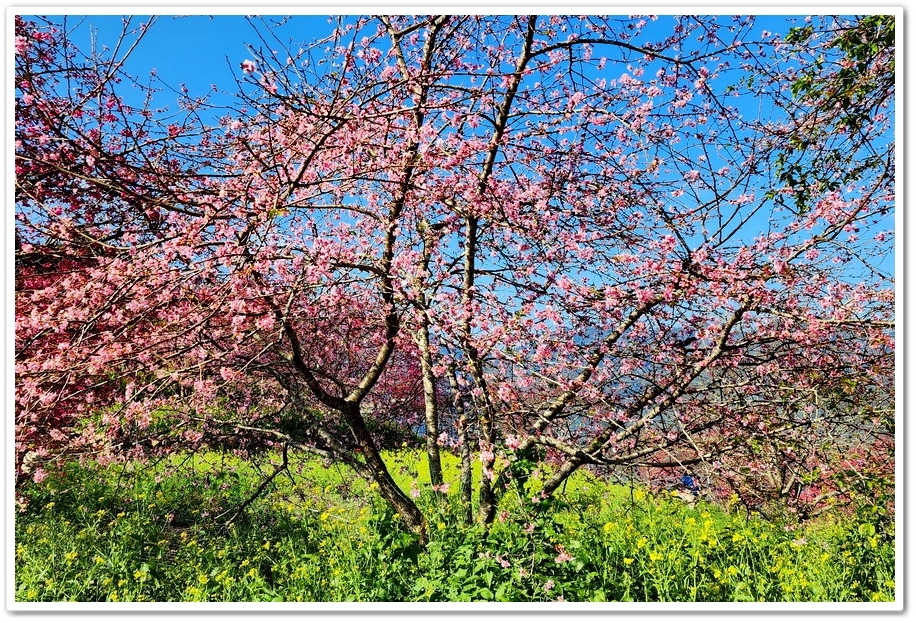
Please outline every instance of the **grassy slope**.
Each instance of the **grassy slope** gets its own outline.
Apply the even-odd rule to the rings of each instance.
[[[301,459],[230,526],[223,523],[271,469],[216,454],[176,457],[158,465],[123,468],[75,468],[28,491],[30,505],[16,513],[16,599],[27,601],[198,601],[343,601],[586,600],[609,601],[861,601],[894,599],[894,536],[877,533],[869,524],[849,517],[798,528],[775,525],[701,503],[694,509],[674,500],[654,497],[641,490],[606,484],[579,472],[556,500],[534,503],[522,492],[508,491],[500,518],[489,533],[460,524],[455,490],[442,499],[431,492],[422,453],[405,451],[386,455],[395,478],[405,490],[417,489],[417,501],[431,518],[429,547],[422,551],[368,486],[343,467],[324,467],[315,460]],[[457,458],[446,456],[445,466],[449,481],[457,481]]]

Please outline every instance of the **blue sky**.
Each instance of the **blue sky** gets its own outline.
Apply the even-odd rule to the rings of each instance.
[[[253,16],[221,14],[216,16],[200,15],[158,15],[155,23],[133,52],[127,65],[128,71],[143,80],[153,68],[164,84],[174,88],[184,83],[191,95],[205,95],[216,85],[220,91],[233,92],[236,88],[234,79],[243,77],[238,64],[251,56],[248,46],[263,46],[249,20],[278,19],[267,16]],[[99,45],[113,45],[121,33],[125,17],[121,15],[72,15],[67,18],[70,27],[79,26],[73,30],[74,39],[81,49],[89,49],[94,32]],[[292,21],[272,31],[282,44],[314,41],[329,32],[328,16],[300,14]],[[786,16],[759,16],[751,36],[758,37],[763,30],[784,31],[788,28],[787,10]],[[670,35],[670,22],[661,19],[646,29],[647,40],[651,38],[650,31],[653,27]],[[130,18],[130,26],[134,28],[146,22],[149,16],[136,15]],[[169,104],[168,96],[164,94],[158,104]]]
[[[237,90],[236,81],[244,77],[239,65],[243,60],[256,57],[248,47],[260,48],[264,46],[252,24],[280,19],[263,16],[220,14],[215,16],[199,15],[184,16],[158,15],[155,23],[134,50],[126,69],[143,83],[153,68],[160,82],[155,85],[163,89],[153,104],[176,110],[177,93],[169,91],[184,85],[192,96],[210,95],[211,103],[218,106],[233,104],[233,97],[211,93],[213,85],[220,92],[232,94]],[[81,50],[89,50],[95,41],[99,47],[113,46],[121,33],[126,18],[120,15],[72,15],[66,18],[75,43]],[[260,28],[261,33],[269,33],[277,38],[276,50],[291,44],[294,50],[299,44],[313,41],[327,35],[332,28],[327,15],[300,15],[278,28]],[[803,17],[787,10],[784,15],[759,15],[754,26],[744,35],[745,41],[756,40],[764,30],[784,33],[792,25],[802,22]],[[670,34],[671,22],[662,18],[648,26],[644,33],[647,40]],[[135,29],[148,21],[148,16],[137,15],[129,18],[129,29]],[[750,115],[756,114],[755,103],[753,99],[744,102]],[[893,257],[882,262],[884,269],[892,272]],[[214,123],[222,113],[218,109],[214,114]],[[129,101],[128,89],[121,92]],[[51,17],[54,22],[61,22],[61,17]]]
[[[202,15],[180,16],[160,15],[133,52],[127,65],[128,71],[142,80],[154,68],[163,84],[177,88],[183,83],[192,95],[203,95],[208,93],[214,84],[222,91],[234,92],[235,86],[234,79],[242,76],[238,63],[252,56],[246,44],[261,46],[251,25],[244,15]],[[124,17],[117,15],[91,15],[87,16],[70,16],[68,20],[71,26],[80,25],[73,33],[75,42],[83,49],[88,49],[91,39],[90,32],[96,32],[99,45],[113,45],[122,30]],[[276,32],[284,42],[290,38],[309,40],[328,31],[327,16],[303,16],[297,18],[294,28],[288,27]],[[134,16],[130,18],[130,28],[139,26],[149,19],[144,16]],[[168,104],[168,95],[164,95],[160,104]]]

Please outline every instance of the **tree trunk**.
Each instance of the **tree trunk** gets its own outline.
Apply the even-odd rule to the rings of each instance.
[[[443,485],[443,476],[438,442],[439,426],[435,392],[435,380],[432,369],[433,365],[430,349],[428,320],[425,313],[421,313],[421,326],[417,334],[418,344],[420,351],[422,380],[424,399],[424,409],[426,433],[426,449],[428,457],[430,481],[433,486]]]
[[[425,545],[427,541],[426,519],[414,503],[398,486],[393,479],[376,446],[361,414],[357,403],[349,403],[342,414],[363,454],[366,463],[374,480],[379,487],[380,493],[385,500],[390,503],[411,531],[419,536],[421,545]]]
[[[460,461],[460,496],[465,523],[469,525],[473,522],[472,485],[472,467],[469,429],[469,424],[456,374],[455,365],[449,365],[449,382],[453,395],[454,406],[457,417],[458,442],[461,454]]]

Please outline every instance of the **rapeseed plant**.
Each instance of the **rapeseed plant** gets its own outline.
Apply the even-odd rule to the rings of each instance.
[[[35,494],[38,502],[16,516],[16,599],[30,601],[202,601],[487,600],[565,600],[732,601],[858,601],[894,599],[894,542],[866,521],[842,520],[790,530],[703,503],[692,509],[677,501],[656,498],[643,490],[611,489],[587,480],[572,490],[569,507],[508,503],[485,539],[474,526],[462,526],[454,490],[435,496],[426,489],[417,501],[434,509],[429,546],[422,551],[389,510],[374,504],[370,486],[349,488],[366,497],[342,497],[344,476],[312,466],[319,489],[303,477],[253,505],[233,525],[219,526],[195,517],[183,491],[199,491],[191,502],[210,495],[209,509],[243,499],[245,475],[233,481],[235,489],[224,489],[217,478],[208,490],[191,476],[135,473],[131,492],[117,489],[117,472],[100,479],[84,467],[64,475],[70,482]],[[405,483],[423,480],[415,458],[407,457]]]

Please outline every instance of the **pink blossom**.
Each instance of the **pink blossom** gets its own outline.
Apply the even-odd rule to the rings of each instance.
[[[35,483],[41,483],[47,478],[48,474],[43,468],[39,467],[34,471],[32,479]]]
[[[562,545],[558,545],[556,549],[559,553],[555,558],[555,562],[560,563],[568,562],[573,560],[573,558],[565,549]]]
[[[24,54],[27,50],[29,45],[27,38],[23,36],[19,35],[15,37],[14,44],[16,54],[20,55]]]
[[[516,450],[520,447],[521,443],[518,437],[514,435],[507,436],[505,441],[507,449],[512,450]]]
[[[256,72],[256,64],[254,61],[246,59],[240,63],[240,67],[244,73],[249,74]]]

